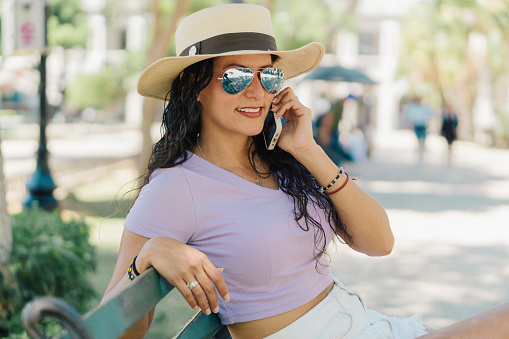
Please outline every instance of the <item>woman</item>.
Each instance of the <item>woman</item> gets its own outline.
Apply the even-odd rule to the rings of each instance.
[[[332,278],[325,249],[335,234],[355,250],[371,255],[385,255],[391,252],[394,240],[385,210],[355,184],[327,156],[313,140],[310,110],[301,104],[290,88],[281,89],[283,79],[293,77],[311,70],[320,63],[324,50],[320,44],[313,43],[293,51],[276,51],[270,20],[270,14],[263,6],[231,4],[209,8],[195,13],[183,20],[176,33],[178,57],[161,59],[145,70],[138,83],[138,90],[142,95],[169,99],[163,117],[163,137],[154,147],[142,189],[126,220],[117,263],[104,300],[151,266],[180,291],[191,307],[207,314],[215,312],[228,327],[232,338],[303,338],[360,337],[411,338],[426,333],[424,324],[416,318],[398,320],[367,310],[356,292]],[[271,110],[286,120],[275,150],[266,149],[262,129]],[[149,328],[153,315],[153,309],[131,329],[127,337],[142,337]]]
[[[447,161],[450,163],[452,159],[452,146],[453,142],[457,139],[457,135],[458,119],[456,113],[450,104],[447,102],[442,110],[442,119],[441,134],[446,140],[448,145],[447,156]]]

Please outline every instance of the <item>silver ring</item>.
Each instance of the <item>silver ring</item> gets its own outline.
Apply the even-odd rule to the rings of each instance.
[[[198,285],[200,284],[196,281],[192,281],[194,282],[188,283],[186,284],[189,289],[191,290]]]

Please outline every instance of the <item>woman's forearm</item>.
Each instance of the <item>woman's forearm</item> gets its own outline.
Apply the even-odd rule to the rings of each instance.
[[[371,256],[386,255],[390,253],[394,244],[394,239],[385,209],[374,199],[365,192],[350,179],[349,181],[340,191],[329,196],[343,223],[346,225],[347,231],[352,238],[351,248]],[[321,186],[327,186],[338,174],[339,169],[323,150],[320,146],[316,145],[306,152],[302,152],[295,158],[307,168]],[[348,178],[345,173],[325,192],[333,192],[343,185]]]

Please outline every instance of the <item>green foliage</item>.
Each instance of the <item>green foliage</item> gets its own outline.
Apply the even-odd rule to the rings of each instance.
[[[2,14],[1,16],[2,8],[2,0],[0,0],[0,28],[1,26],[1,22]],[[0,36],[0,55],[2,55],[2,46],[1,33]]]
[[[228,0],[192,0],[189,5],[189,10],[187,14],[187,15],[195,12],[199,10],[217,5],[225,4],[233,2],[234,1]],[[246,3],[250,2],[251,3],[253,2],[251,1],[243,1]],[[158,1],[161,2],[161,0]]]
[[[487,5],[497,3],[498,6],[484,6],[479,2],[471,0],[467,1],[449,0],[436,0],[422,3],[404,24],[402,50],[403,60],[401,69],[402,73],[411,74],[413,82],[428,82],[433,86],[447,88],[464,85],[469,79],[477,76],[479,64],[486,62],[492,70],[495,79],[501,76],[505,78],[508,70],[503,51],[508,49],[507,34],[509,27],[509,16],[506,12],[509,8],[509,1],[486,1]],[[481,52],[473,48],[472,39],[474,35],[486,42],[486,52]]]
[[[32,299],[41,296],[54,296],[62,298],[80,312],[84,312],[88,308],[88,304],[95,296],[95,292],[86,279],[88,272],[95,270],[95,250],[89,242],[89,230],[87,224],[81,220],[63,221],[57,213],[49,213],[39,209],[30,209],[12,217],[13,249],[12,257],[8,269],[15,281],[15,287],[5,281],[0,273],[0,306],[8,312],[0,321],[0,337],[7,335],[24,332],[21,322],[20,316],[23,306]],[[49,324],[49,328],[55,328],[56,324]]]
[[[175,10],[177,3],[176,1],[170,1],[159,0],[157,1],[157,5],[158,11],[164,16],[168,16],[172,14]]]
[[[86,15],[79,9],[79,0],[51,0],[49,3],[49,15],[47,23],[48,37],[48,46],[62,46],[65,48],[71,48],[79,46],[85,47],[88,36],[88,29],[86,19]],[[0,0],[0,19],[1,17],[1,5],[2,1]],[[0,38],[0,55],[1,53],[1,36]]]
[[[310,6],[308,1],[273,0],[271,12],[274,32],[278,43],[278,49],[284,50],[289,49],[295,49],[314,41],[320,42],[324,44],[328,52],[335,52],[329,49],[334,45],[334,41],[336,34],[340,29],[351,30],[355,29],[355,17],[351,14],[346,12],[346,9],[340,6],[339,2],[331,1],[319,1],[313,2],[313,8],[310,12]],[[342,1],[343,5],[350,2]]]
[[[48,44],[51,46],[61,46],[65,48],[72,48],[78,46],[84,47],[86,45],[88,34],[88,29],[86,19],[86,15],[80,11],[79,4],[79,0],[51,0],[49,4],[49,9],[50,13],[47,24],[48,30]]]
[[[138,51],[132,52],[128,52],[125,60],[123,63],[122,68],[125,73],[124,82],[126,89],[135,88],[139,75],[144,69],[147,65],[147,54],[145,49],[141,49]]]
[[[439,107],[446,102],[453,102],[459,107],[463,107],[460,116],[467,117],[464,121],[470,125],[464,125],[464,130],[473,131],[473,107],[481,77],[485,76],[494,90],[491,98],[496,111],[507,112],[506,103],[506,94],[509,87],[508,66],[506,61],[509,48],[509,0],[488,0],[484,1],[468,0],[433,0],[420,3],[403,24],[402,31],[400,74],[405,76],[410,81],[411,92],[425,97],[430,102]],[[503,118],[499,121],[504,124]]]
[[[99,109],[105,109],[116,98],[124,92],[122,84],[123,72],[114,69],[110,67],[107,67],[97,73],[91,74],[78,73],[73,83],[67,87],[66,92],[67,103],[73,108],[80,110],[89,107]]]

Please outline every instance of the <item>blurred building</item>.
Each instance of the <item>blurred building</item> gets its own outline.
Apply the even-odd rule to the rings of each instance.
[[[133,0],[107,2],[103,0],[81,0],[80,7],[86,15],[89,33],[87,44],[85,48],[80,47],[67,49],[57,46],[51,47],[47,61],[47,87],[46,91],[48,104],[53,108],[51,114],[56,121],[65,121],[69,118],[64,99],[65,89],[74,82],[78,73],[93,74],[101,71],[105,66],[122,65],[130,53],[143,49],[146,39],[150,18],[146,16],[146,2]],[[39,52],[33,52],[28,54],[11,56],[4,58],[0,57],[1,64],[0,71],[0,89],[1,99],[0,108],[4,113],[1,118],[5,128],[8,120],[14,123],[38,122],[38,72]],[[127,102],[117,110],[125,115],[127,120],[136,124],[141,118],[141,99],[131,93],[127,95]],[[16,116],[6,116],[8,110],[12,110]]]
[[[399,127],[400,103],[402,97],[410,90],[407,81],[397,78],[397,72],[399,65],[399,50],[402,20],[419,0],[358,0],[352,14],[355,18],[356,25],[353,30],[344,29],[338,32],[333,53],[325,55],[321,64],[326,66],[339,65],[348,69],[359,70],[375,81],[375,85],[364,83],[343,81],[337,82],[316,82],[312,83],[305,81],[299,82],[297,90],[299,97],[303,103],[312,108],[315,118],[324,113],[339,100],[349,97],[355,97],[357,102],[347,101],[343,108],[342,119],[339,125],[340,134],[345,137],[358,127],[366,134],[372,134],[376,132],[385,133]]]
[[[146,3],[142,1],[130,0],[126,0],[118,3],[112,2],[108,8],[105,0],[82,0],[80,6],[83,11],[88,15],[89,37],[87,48],[88,52],[83,65],[87,71],[96,71],[102,67],[105,63],[117,63],[123,61],[126,56],[126,52],[137,51],[144,47],[144,43],[148,32],[147,21],[145,14]]]
[[[78,70],[90,73],[96,72],[106,65],[121,64],[125,61],[129,52],[136,52],[144,48],[148,31],[149,19],[146,14],[147,2],[134,0],[127,0],[120,2],[110,2],[108,8],[105,0],[82,0],[80,5],[82,10],[88,15],[89,38],[86,50],[81,51],[81,55],[76,55],[74,59],[74,66],[75,72],[71,72],[70,77]],[[126,122],[136,125],[141,122],[142,102],[134,89],[127,94],[124,108]]]
[[[359,0],[355,10],[355,14],[358,25],[356,33],[344,31],[339,34],[337,42],[336,57],[338,63],[346,67],[362,70],[377,83],[370,95],[374,100],[371,121],[380,132],[386,132],[398,127],[399,104],[408,87],[406,83],[396,78],[396,73],[399,61],[400,21],[418,0]]]

